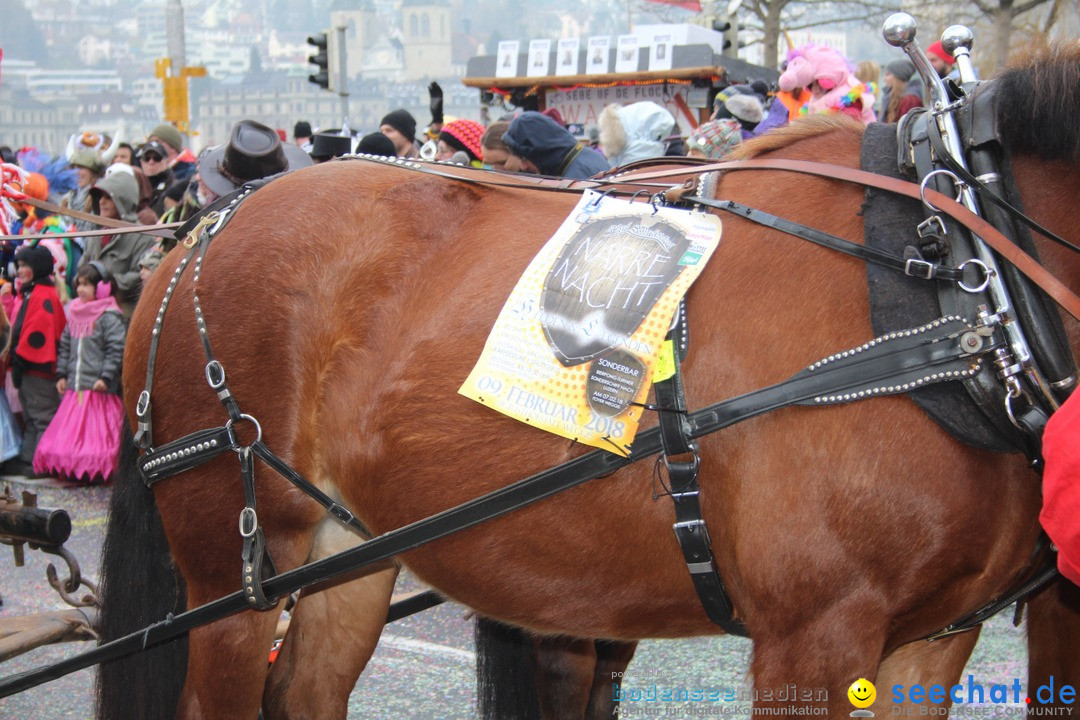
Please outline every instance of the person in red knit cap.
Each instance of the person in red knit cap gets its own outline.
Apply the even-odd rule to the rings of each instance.
[[[931,65],[937,73],[939,77],[944,78],[949,74],[955,64],[955,58],[946,51],[940,41],[936,41],[927,48],[926,53]]]
[[[1058,567],[1062,574],[1075,584],[1080,585],[1080,441],[1080,391],[1075,393],[1052,415],[1045,429],[1043,439],[1043,455],[1045,462],[1043,477],[1043,504],[1039,521],[1058,549]]]
[[[482,140],[485,130],[484,126],[478,122],[465,119],[458,119],[443,125],[438,137],[438,152],[435,160],[444,161],[449,161],[458,153],[463,153],[468,158],[458,158],[463,160],[462,164],[468,164],[474,167],[481,167],[483,161]]]

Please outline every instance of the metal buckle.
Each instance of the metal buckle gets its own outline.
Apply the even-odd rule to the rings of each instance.
[[[145,417],[150,405],[150,396],[149,391],[143,390],[140,394],[136,406],[136,413],[137,417],[141,418]]]
[[[920,238],[933,237],[933,236],[942,237],[946,236],[948,232],[943,221],[939,215],[932,215],[917,225],[917,233]]]
[[[933,279],[935,275],[935,265],[925,260],[917,258],[909,258],[905,264],[905,275],[916,277],[927,280]]]
[[[239,527],[240,535],[244,538],[252,537],[258,529],[258,521],[255,509],[251,507],[246,507],[240,512],[239,519]],[[250,529],[245,530],[245,519],[250,525]]]
[[[215,391],[224,386],[226,378],[224,369],[220,362],[215,359],[208,362],[205,368],[205,373],[208,384]]]

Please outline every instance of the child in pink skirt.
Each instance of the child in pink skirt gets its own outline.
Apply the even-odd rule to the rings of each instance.
[[[34,471],[90,482],[108,481],[115,470],[123,413],[119,390],[120,374],[126,331],[121,311],[115,299],[116,285],[99,261],[91,261],[78,269],[76,276],[76,296],[69,305],[67,313],[68,321],[60,341],[57,365],[57,390],[62,396],[59,409],[41,439],[34,457]]]

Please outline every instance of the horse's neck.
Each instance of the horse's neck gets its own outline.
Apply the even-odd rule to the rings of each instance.
[[[1062,161],[1048,161],[1026,156],[1013,159],[1013,175],[1024,204],[1026,214],[1060,236],[1075,243],[1079,240],[1077,231],[1080,221],[1080,166]],[[1042,264],[1062,282],[1075,292],[1080,292],[1080,253],[1043,238],[1036,233],[1032,233]],[[1062,313],[1074,356],[1080,360],[1080,323],[1066,313]]]

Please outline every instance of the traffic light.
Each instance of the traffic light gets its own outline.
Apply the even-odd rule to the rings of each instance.
[[[727,56],[736,56],[739,47],[738,36],[738,31],[742,28],[735,25],[731,18],[734,16],[723,15],[713,20],[712,25],[713,30],[723,34],[722,53]]]
[[[307,43],[312,46],[315,54],[309,56],[308,61],[316,66],[316,72],[308,77],[309,81],[327,90],[334,91],[334,70],[331,66],[332,54],[330,44],[330,31],[325,31],[307,38]]]
[[[712,29],[717,32],[723,34],[722,49],[723,54],[727,55],[731,52],[732,42],[730,37],[732,28],[732,23],[727,16],[720,16],[712,21]]]

